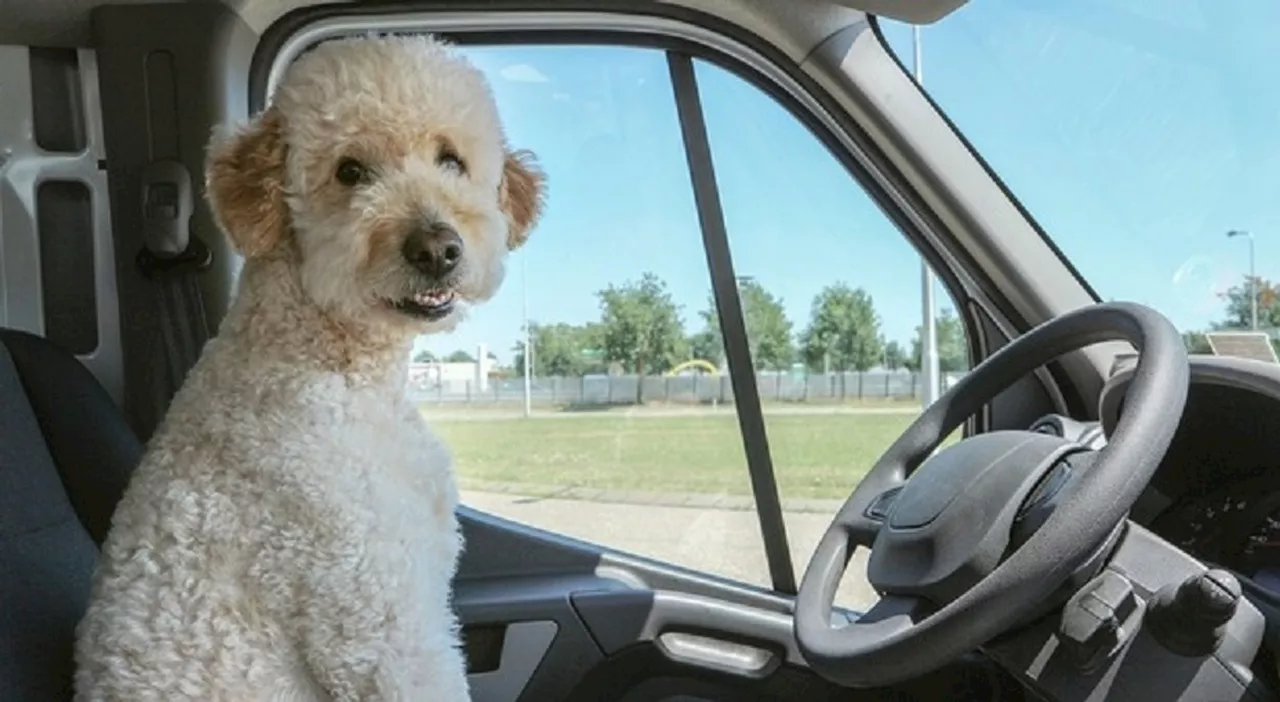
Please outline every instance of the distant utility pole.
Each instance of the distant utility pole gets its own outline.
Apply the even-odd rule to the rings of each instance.
[[[921,343],[921,362],[920,369],[923,376],[922,395],[922,404],[925,409],[931,406],[938,396],[940,383],[935,320],[934,287],[934,275],[929,267],[926,259],[922,256],[921,261],[922,308]],[[916,82],[923,88],[921,28],[913,25],[913,71]]]
[[[1255,241],[1252,232],[1240,230],[1231,230],[1226,233],[1228,238],[1243,237],[1247,238],[1249,249],[1249,290],[1251,306],[1251,329],[1256,331],[1258,327],[1258,304],[1259,292],[1255,266]]]

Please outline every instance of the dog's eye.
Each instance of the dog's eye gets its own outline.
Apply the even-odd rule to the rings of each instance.
[[[465,174],[467,169],[465,164],[461,157],[453,150],[446,147],[441,150],[437,157],[437,164],[442,167],[455,171],[460,174]]]
[[[350,187],[357,185],[367,180],[368,176],[368,171],[364,165],[353,159],[347,158],[340,161],[337,166],[335,173],[335,177],[342,185]]]

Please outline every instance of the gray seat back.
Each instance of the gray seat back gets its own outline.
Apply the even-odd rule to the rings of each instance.
[[[114,403],[89,371],[74,357],[35,335],[0,329],[0,700],[38,702],[71,700],[74,630],[87,604],[92,574],[114,510],[143,448]]]

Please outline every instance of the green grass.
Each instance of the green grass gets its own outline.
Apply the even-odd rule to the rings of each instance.
[[[651,492],[750,495],[750,485],[736,415],[675,417],[629,417],[611,414],[583,417],[482,420],[433,419],[432,424],[454,451],[461,484],[506,483],[573,488]],[[781,495],[786,498],[844,498],[913,418],[911,414],[766,415],[767,432]]]
[[[919,408],[920,399],[891,397],[887,398],[875,397],[871,398],[848,398],[841,400],[816,400],[798,401],[761,398],[761,404],[766,411],[772,408],[871,408],[880,409]],[[421,406],[426,413],[465,414],[507,413],[523,410],[523,401],[519,398],[504,398],[499,401],[485,399],[472,402],[434,402],[428,394]],[[650,409],[697,410],[711,409],[712,405],[704,403],[698,404],[679,402],[663,403],[659,401],[649,401],[643,407]],[[532,405],[535,411],[542,413],[581,411],[569,404],[545,402],[535,396]],[[614,405],[591,406],[587,409],[594,413],[612,413],[633,411],[636,405],[622,403]],[[719,403],[718,408],[733,408],[731,400],[726,403]]]

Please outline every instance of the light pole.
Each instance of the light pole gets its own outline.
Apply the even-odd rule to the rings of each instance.
[[[523,322],[522,326],[523,332],[523,382],[523,413],[525,417],[531,416],[531,405],[532,353],[530,341],[531,336],[529,327],[527,281],[527,262],[528,252],[526,251],[520,254],[521,263]]]
[[[1249,253],[1249,285],[1251,320],[1251,329],[1255,331],[1258,329],[1258,288],[1255,267],[1255,241],[1252,232],[1240,230],[1231,230],[1225,235],[1229,238],[1244,237],[1248,239]]]
[[[927,409],[937,399],[939,392],[939,371],[934,307],[934,276],[926,260],[922,255],[921,262],[922,307],[921,346],[921,363],[920,370],[923,376],[922,395],[922,406]],[[921,29],[918,25],[913,27],[913,71],[915,79],[919,85],[923,85]]]

